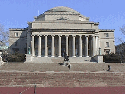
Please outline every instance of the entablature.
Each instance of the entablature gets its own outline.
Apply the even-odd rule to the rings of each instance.
[[[31,32],[95,32],[95,29],[43,29],[39,28],[35,29],[33,28],[32,27]]]

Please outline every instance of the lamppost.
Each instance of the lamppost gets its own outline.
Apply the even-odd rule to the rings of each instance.
[[[34,94],[36,94],[36,84],[34,87]]]

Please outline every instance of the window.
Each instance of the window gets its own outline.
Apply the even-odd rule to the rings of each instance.
[[[106,47],[109,47],[109,42],[106,42]]]
[[[104,50],[105,54],[109,54],[110,52],[110,50],[108,49],[106,49]]]
[[[106,51],[106,54],[109,54],[109,51]]]
[[[15,34],[15,37],[18,37],[18,32],[15,32],[14,36]]]
[[[105,37],[109,37],[109,34],[108,33],[104,33]]]

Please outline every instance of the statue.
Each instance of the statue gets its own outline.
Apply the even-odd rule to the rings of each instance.
[[[28,54],[31,54],[30,49],[30,47],[28,47]]]
[[[99,55],[101,55],[101,48],[99,48]]]

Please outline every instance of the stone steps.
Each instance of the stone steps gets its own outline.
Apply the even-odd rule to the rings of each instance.
[[[64,61],[64,57],[35,57],[29,56],[25,63],[32,63],[30,62],[35,63],[63,63]],[[69,61],[72,63],[96,63],[96,61],[91,57],[69,57]]]
[[[71,69],[69,70],[67,66],[63,66],[58,63],[5,63],[1,66],[0,67],[0,71],[5,71],[3,70],[8,71],[27,71],[32,72],[36,71],[40,72],[49,71],[53,71],[57,72],[62,71],[75,71],[90,72],[107,72],[106,70],[109,68],[106,66],[110,65],[111,67],[111,72],[125,72],[125,64],[116,64],[118,63],[114,64],[116,63],[113,64],[109,63],[111,64],[105,63],[100,64],[98,63],[71,63]]]
[[[121,73],[114,74],[117,75],[118,76],[112,76],[113,74],[111,73],[107,73],[108,75],[104,77],[103,73],[26,73],[10,72],[0,72],[0,84],[1,82],[0,86],[7,86],[11,85],[9,86],[16,85],[25,85],[23,86],[30,84],[34,85],[34,83],[37,84],[48,87],[61,87],[59,86],[64,87],[78,87],[95,86],[110,86],[125,85],[125,80],[124,82],[125,74],[124,72],[124,75],[123,75],[119,77],[119,75],[121,75]]]

